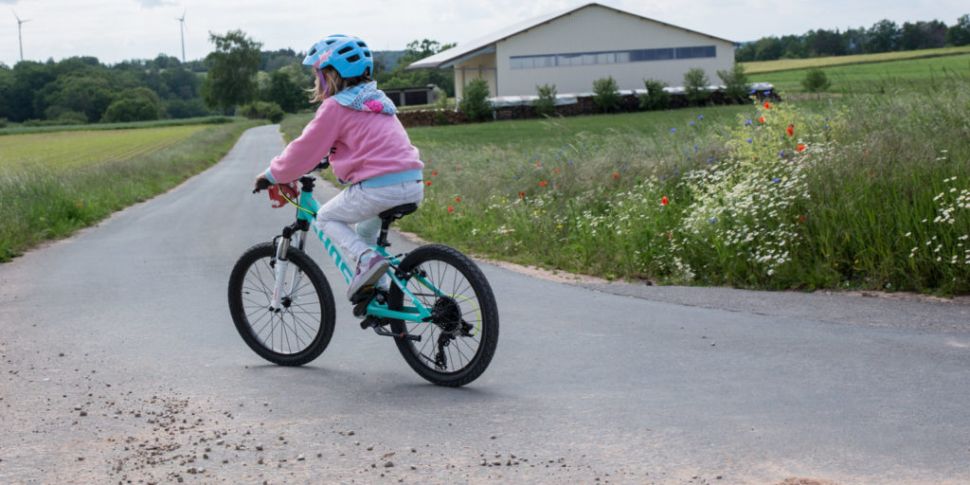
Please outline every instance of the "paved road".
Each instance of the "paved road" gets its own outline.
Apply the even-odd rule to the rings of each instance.
[[[167,194],[118,214],[98,226],[0,267],[0,483],[73,481],[304,482],[455,482],[776,483],[788,477],[817,478],[843,483],[968,483],[970,475],[970,307],[856,297],[611,285],[570,285],[532,278],[487,264],[483,267],[497,294],[502,320],[501,340],[490,370],[471,386],[459,390],[430,387],[407,367],[389,339],[360,331],[347,303],[339,303],[337,329],[330,348],[310,366],[296,369],[266,365],[241,342],[229,319],[225,291],[231,265],[247,246],[270,238],[293,215],[268,208],[264,198],[249,195],[250,178],[282,147],[275,126],[249,130],[225,161]],[[339,295],[342,284],[330,265],[321,263]]]

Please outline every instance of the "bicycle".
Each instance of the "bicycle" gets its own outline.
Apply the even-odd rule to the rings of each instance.
[[[391,263],[386,275],[390,282],[389,291],[378,286],[358,296],[352,303],[362,329],[372,328],[378,335],[392,337],[406,362],[423,378],[436,385],[458,387],[472,382],[486,370],[495,352],[499,331],[498,309],[490,285],[476,263],[455,249],[441,244],[424,245],[408,253],[393,255],[388,252],[387,234],[392,223],[417,210],[416,203],[392,208],[380,214],[382,224],[379,239],[373,249]],[[236,328],[247,345],[264,359],[281,366],[301,366],[318,358],[329,344],[335,327],[335,305],[330,285],[322,270],[304,251],[308,232],[312,228],[348,285],[354,274],[337,247],[314,223],[320,205],[313,196],[315,179],[309,174],[299,179],[300,189],[297,202],[283,193],[282,187],[276,186],[285,201],[296,206],[296,220],[270,242],[255,245],[243,253],[233,267],[228,286],[229,308]],[[326,160],[314,170],[327,168]]]

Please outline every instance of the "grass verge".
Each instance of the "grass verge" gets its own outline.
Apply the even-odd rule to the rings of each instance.
[[[67,169],[58,166],[0,167],[0,261],[7,261],[42,241],[64,237],[83,227],[96,223],[112,213],[134,203],[143,201],[171,188],[220,160],[245,130],[260,123],[247,121],[237,123],[214,125],[198,131],[176,143],[99,162],[94,161]],[[134,132],[116,135],[122,137]],[[103,141],[110,144],[110,138]]]
[[[497,259],[611,278],[645,279],[665,283],[783,289],[845,288],[954,294],[970,293],[970,162],[970,83],[941,79],[939,89],[915,92],[900,84],[886,95],[853,94],[827,100],[619,115],[410,129],[409,133],[426,163],[426,198],[421,210],[401,221],[402,230]],[[303,120],[293,119],[283,126],[293,137]]]

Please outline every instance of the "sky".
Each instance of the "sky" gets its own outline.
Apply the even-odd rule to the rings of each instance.
[[[0,0],[0,62],[11,65],[19,59],[16,14],[31,21],[23,24],[24,59],[32,60],[58,59],[89,54],[111,64],[127,59],[153,58],[160,53],[180,57],[179,25],[175,19],[186,12],[185,35],[187,59],[203,58],[211,49],[207,33],[241,29],[267,49],[290,48],[304,51],[317,40],[334,32],[361,36],[376,50],[401,50],[411,40],[423,38],[460,43],[480,37],[528,18],[588,3],[583,0],[360,0],[349,1],[265,0]],[[686,28],[737,41],[753,40],[768,35],[802,34],[809,29],[869,26],[884,17],[897,22],[939,19],[951,26],[960,15],[970,13],[968,0],[788,0],[602,0],[604,4]]]

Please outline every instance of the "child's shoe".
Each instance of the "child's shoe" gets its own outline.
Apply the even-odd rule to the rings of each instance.
[[[347,294],[348,299],[353,301],[355,296],[363,290],[371,288],[385,273],[389,267],[389,263],[386,259],[372,251],[367,251],[360,259],[357,266],[357,272],[350,284]]]

